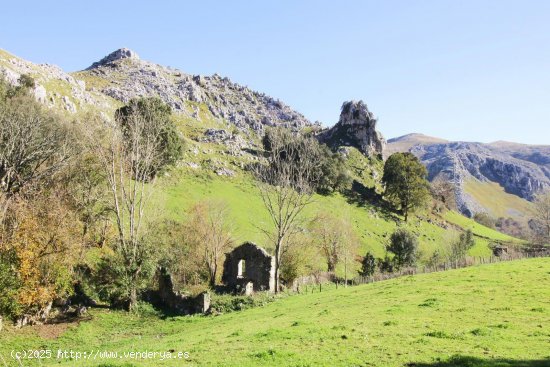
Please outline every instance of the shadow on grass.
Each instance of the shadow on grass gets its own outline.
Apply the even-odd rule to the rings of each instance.
[[[348,204],[356,205],[360,207],[364,207],[368,204],[372,205],[378,208],[377,213],[386,220],[400,222],[391,206],[388,202],[384,200],[382,195],[376,192],[375,188],[371,188],[367,187],[357,180],[354,180],[350,189],[343,193]]]
[[[445,361],[441,361],[429,363],[421,362],[411,362],[404,365],[407,367],[550,367],[550,357],[543,360],[522,360],[500,359],[485,359],[467,356],[455,356]]]

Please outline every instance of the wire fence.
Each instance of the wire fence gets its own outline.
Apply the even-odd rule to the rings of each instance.
[[[318,280],[296,284],[291,291],[299,294],[306,294],[320,292],[333,289],[337,289],[342,287],[366,284],[412,275],[432,273],[481,265],[512,261],[531,258],[535,258],[550,257],[550,249],[545,251],[524,253],[516,252],[500,256],[480,257],[469,257],[461,260],[453,261],[449,261],[432,266],[426,266],[408,267],[389,273],[382,273],[378,272],[371,276],[358,276],[348,280],[341,279],[336,277],[332,274],[325,273],[320,277],[310,277]]]

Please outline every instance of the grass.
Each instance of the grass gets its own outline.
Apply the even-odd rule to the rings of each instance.
[[[449,211],[445,213],[444,217],[447,221],[464,229],[471,229],[474,234],[480,237],[497,241],[506,242],[520,242],[520,240],[490,228],[484,226],[478,223],[474,220],[466,217],[456,212],[452,211]]]
[[[396,222],[395,218],[380,211],[377,207],[367,204],[350,203],[347,198],[339,194],[326,196],[316,195],[315,201],[306,211],[306,217],[311,217],[320,212],[327,212],[338,217],[348,217],[359,239],[359,254],[363,256],[368,250],[378,257],[384,257],[385,245],[398,225],[407,227],[418,236],[422,259],[428,259],[434,251],[452,240],[449,231],[435,223],[446,221],[464,229],[471,228],[477,236],[475,246],[470,251],[470,256],[485,257],[492,255],[488,244],[495,242],[512,242],[517,240],[509,236],[485,227],[455,212],[447,212],[443,218],[434,218],[432,223],[412,217],[409,223]],[[165,209],[164,216],[177,221],[185,221],[187,209],[195,202],[202,200],[222,200],[228,205],[236,242],[252,241],[269,250],[270,246],[260,228],[268,228],[271,224],[251,177],[236,167],[229,165],[238,173],[234,178],[220,177],[206,170],[195,170],[182,168],[179,172],[173,171],[171,177],[163,181],[158,200]]]
[[[506,193],[503,188],[498,183],[492,182],[481,182],[474,179],[466,181],[464,186],[465,192],[483,207],[487,209],[488,213],[495,218],[504,217],[511,217],[522,222],[526,222],[527,218],[531,216],[533,204],[513,194]]]
[[[515,261],[402,278],[354,287],[334,289],[287,297],[264,306],[214,317],[178,317],[162,319],[154,315],[139,317],[119,312],[92,310],[92,320],[71,328],[57,339],[39,338],[37,329],[28,328],[18,331],[10,328],[0,335],[0,353],[7,359],[12,349],[63,349],[81,351],[101,350],[122,352],[134,350],[189,352],[189,360],[132,360],[126,359],[95,361],[43,360],[41,365],[116,366],[174,366],[408,366],[484,366],[493,367],[550,366],[550,258]],[[39,365],[36,361],[26,361],[25,366]]]

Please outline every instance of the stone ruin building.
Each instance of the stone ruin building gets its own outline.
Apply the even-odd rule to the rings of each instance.
[[[222,281],[231,291],[247,295],[260,291],[264,291],[275,292],[275,258],[267,253],[265,250],[253,243],[247,242],[226,253],[226,258],[224,263]]]
[[[155,296],[161,305],[178,315],[205,314],[210,311],[210,295],[208,292],[204,292],[194,297],[188,296],[175,291],[171,275],[167,271],[163,266],[157,273],[158,279],[158,290]]]

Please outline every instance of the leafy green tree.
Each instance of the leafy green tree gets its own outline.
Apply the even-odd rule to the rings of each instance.
[[[374,256],[369,252],[367,252],[361,263],[362,267],[361,268],[360,275],[366,277],[371,276],[375,273],[376,267],[376,260]]]
[[[451,244],[451,252],[449,258],[452,261],[463,260],[466,256],[469,250],[476,244],[473,236],[473,232],[469,229],[461,234],[460,234],[459,238]]]
[[[352,180],[346,168],[344,157],[340,154],[332,151],[324,144],[319,144],[319,154],[321,165],[320,169],[322,173],[320,180],[317,186],[317,191],[319,194],[326,195],[336,191],[342,191],[350,188]]]
[[[409,153],[395,153],[389,157],[384,166],[384,172],[382,180],[385,186],[385,196],[395,207],[401,209],[404,215],[407,222],[409,212],[414,210],[426,204],[430,196],[429,189],[429,184],[427,180],[427,170],[413,154]]]
[[[386,254],[384,258],[378,258],[377,261],[377,266],[382,273],[391,273],[393,272],[395,267],[393,262],[391,258],[390,258],[388,254]]]
[[[416,236],[411,232],[403,228],[400,228],[391,235],[390,243],[387,247],[388,251],[394,254],[393,261],[397,269],[405,266],[413,266],[416,262],[418,247],[418,242]]]
[[[144,177],[141,179],[150,179],[166,169],[169,166],[173,165],[181,158],[183,151],[183,144],[181,139],[171,118],[172,112],[170,107],[164,103],[158,97],[133,99],[125,106],[119,109],[115,113],[115,118],[120,123],[124,140],[128,144],[134,144],[152,146],[148,139],[155,138],[153,146],[154,150],[154,160],[148,169],[150,177]],[[144,125],[136,128],[136,124]],[[132,136],[138,132],[140,136]]]
[[[281,132],[280,129],[271,129],[267,131],[262,140],[263,147],[266,152],[270,152],[275,148],[281,151],[282,158],[291,157],[299,164],[300,161],[309,161],[313,160],[317,162],[319,173],[315,187],[316,192],[323,195],[327,195],[333,192],[348,189],[351,185],[351,178],[346,168],[343,156],[330,150],[326,145],[320,144],[317,140],[299,135],[294,135],[289,132]],[[310,146],[308,153],[308,157],[298,155],[302,150],[300,145],[305,140]]]

